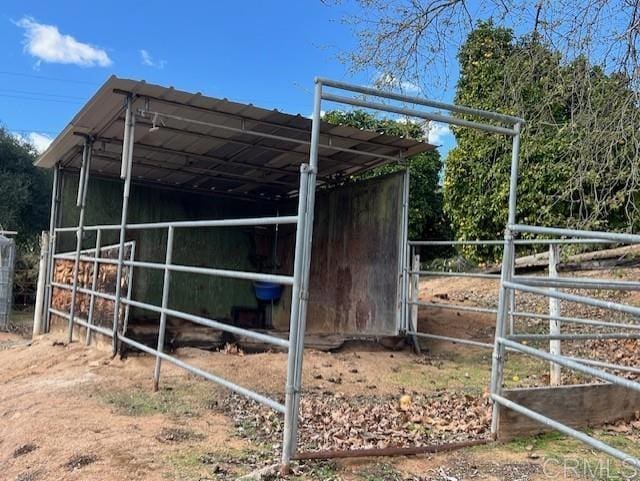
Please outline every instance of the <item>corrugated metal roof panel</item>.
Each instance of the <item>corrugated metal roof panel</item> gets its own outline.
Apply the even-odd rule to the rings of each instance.
[[[308,161],[308,144],[310,140],[311,120],[305,117],[257,107],[224,99],[218,99],[139,81],[119,78],[112,76],[74,117],[71,122],[35,163],[42,167],[51,167],[60,162],[67,168],[80,168],[82,138],[73,133],[85,133],[95,137],[93,170],[105,176],[118,176],[124,121],[124,91],[135,94],[134,109],[146,109],[181,118],[164,117],[161,127],[151,133],[152,119],[138,115],[135,137],[133,178],[191,189],[240,193],[270,197],[289,194],[297,189],[299,165]],[[377,132],[323,123],[321,127],[321,140],[318,177],[321,183],[335,177],[360,173],[390,161],[389,157],[398,158],[430,150],[435,147],[419,140],[390,136]],[[257,137],[252,131],[285,137],[281,139]],[[343,152],[333,147],[355,149],[357,152]]]

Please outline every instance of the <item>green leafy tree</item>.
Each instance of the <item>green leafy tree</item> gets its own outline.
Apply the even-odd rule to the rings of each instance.
[[[405,161],[410,173],[409,224],[409,239],[435,239],[450,238],[449,223],[444,216],[442,192],[439,183],[439,177],[442,167],[441,159],[437,150],[412,156]],[[410,122],[402,122],[386,119],[380,119],[365,111],[359,110],[345,112],[336,110],[325,113],[324,120],[330,123],[338,125],[345,125],[374,131],[390,135],[420,139],[424,137],[424,132],[418,124]],[[406,166],[399,164],[387,164],[364,174],[364,178],[387,174],[401,170]]]
[[[51,184],[49,175],[32,164],[37,156],[33,147],[12,135],[0,126],[0,223],[5,230],[15,230],[19,232],[18,240],[20,244],[29,243],[42,230],[47,228],[49,215]]]
[[[638,165],[637,122],[640,118],[628,78],[620,74],[607,75],[601,68],[592,66],[582,56],[568,63],[536,34],[515,38],[511,30],[496,26],[490,21],[479,23],[459,50],[460,75],[455,103],[519,116],[528,120],[522,138],[517,220],[531,224],[618,230],[631,230],[639,221],[635,207],[638,184]],[[458,146],[447,156],[444,180],[445,209],[459,239],[500,238],[507,220],[511,141],[504,137],[461,128],[453,128]],[[499,257],[499,249],[467,248],[466,253],[479,259]],[[626,116],[628,127],[621,128],[618,124]]]

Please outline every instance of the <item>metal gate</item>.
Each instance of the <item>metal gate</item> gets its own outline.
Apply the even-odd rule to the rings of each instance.
[[[3,235],[0,235],[0,330],[7,330],[10,318],[12,304],[13,284],[13,275],[15,263],[15,256],[16,250],[15,241]]]

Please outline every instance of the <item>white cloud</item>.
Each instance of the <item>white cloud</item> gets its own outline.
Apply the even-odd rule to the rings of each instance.
[[[164,60],[155,61],[149,52],[144,49],[140,50],[141,61],[143,65],[156,68],[163,69],[166,65],[167,62]]]
[[[410,94],[414,95],[420,93],[422,89],[416,84],[405,80],[404,82],[400,80],[392,74],[383,72],[378,74],[374,79],[373,83],[376,88],[385,89],[396,89],[406,94]]]
[[[105,50],[87,43],[80,42],[70,35],[61,34],[57,26],[38,23],[32,17],[24,17],[15,24],[24,29],[24,48],[26,52],[38,59],[38,65],[41,61],[52,63],[73,64],[85,67],[99,66],[106,67],[113,63]]]
[[[428,130],[428,136],[427,136],[429,144],[439,145],[443,143],[445,137],[453,136],[451,129],[448,125],[432,121],[430,121],[427,128]]]
[[[43,153],[49,146],[53,140],[53,138],[45,134],[40,133],[36,132],[31,132],[24,135],[20,134],[16,134],[14,135],[23,142],[30,144],[38,154]]]

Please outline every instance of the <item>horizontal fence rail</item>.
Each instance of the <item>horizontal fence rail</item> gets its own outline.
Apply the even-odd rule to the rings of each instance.
[[[262,217],[235,219],[205,220],[195,221],[177,221],[125,224],[125,230],[165,229],[170,227],[179,228],[231,227],[245,227],[271,225],[297,224],[298,216],[283,216],[281,217]],[[83,230],[87,231],[108,230],[119,230],[121,226],[118,224],[110,224],[108,225],[102,225],[84,226]],[[77,231],[78,227],[59,227],[54,229],[56,233],[73,232]]]
[[[119,340],[137,349],[172,363],[184,369],[189,372],[209,380],[226,388],[236,393],[256,401],[269,407],[280,413],[284,413],[286,409],[284,405],[276,401],[225,379],[210,373],[167,354],[147,346],[123,335],[119,335]]]
[[[624,313],[632,315],[637,317],[640,316],[640,308],[628,305],[610,301],[606,301],[585,296],[576,295],[555,290],[547,289],[543,289],[526,285],[521,283],[505,282],[502,284],[507,288],[539,295],[592,306]]]
[[[594,448],[636,467],[640,468],[640,461],[626,453],[615,448],[595,438],[561,423],[530,409],[525,407],[497,394],[491,394],[491,399],[495,402],[503,406],[528,417],[544,425],[552,428],[560,432],[576,439]]]
[[[534,226],[519,224],[513,224],[508,226],[511,231],[515,233],[526,233],[547,235],[554,236],[562,236],[585,239],[599,239],[616,243],[633,244],[640,243],[640,235],[599,231],[592,231],[558,228]]]
[[[85,328],[90,332],[95,332],[111,338],[115,335],[119,341],[129,346],[154,356],[159,360],[167,361],[194,374],[216,383],[234,392],[254,400],[271,408],[280,413],[286,412],[284,404],[185,362],[160,350],[160,346],[155,349],[128,337],[124,331],[116,331],[93,323],[93,298],[99,298],[120,303],[127,309],[133,307],[153,312],[165,319],[169,316],[207,327],[268,344],[287,350],[291,348],[290,340],[238,327],[208,318],[166,307],[160,306],[97,290],[95,282],[89,288],[57,282],[52,279],[50,283],[51,288],[56,288],[91,296],[90,319],[82,319],[75,312],[67,313],[49,306],[48,312],[69,321],[70,325],[76,324]],[[170,262],[171,256],[167,256],[168,262],[152,262],[106,258],[95,254],[104,252],[108,247],[100,247],[100,234],[104,231],[116,231],[121,229],[121,225],[95,225],[91,226],[55,228],[55,233],[75,233],[91,231],[97,232],[96,247],[69,253],[52,254],[51,259],[92,263],[94,269],[100,265],[120,265],[132,268],[160,270],[167,272],[177,272],[250,281],[262,281],[291,286],[296,282],[293,276],[175,264]],[[167,249],[173,250],[173,229],[180,228],[239,227],[293,224],[298,224],[299,216],[286,216],[282,217],[259,217],[255,218],[189,221],[161,222],[129,224],[125,225],[125,230],[169,229],[170,233]],[[163,298],[168,298],[169,278],[165,276],[165,286],[163,290]],[[161,323],[161,330],[166,328],[166,324]],[[159,371],[156,367],[156,385]]]

